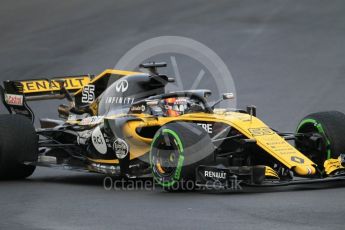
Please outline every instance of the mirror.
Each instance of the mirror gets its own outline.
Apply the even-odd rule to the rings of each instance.
[[[223,100],[235,99],[233,98],[235,98],[233,93],[225,93],[221,96],[223,96]]]
[[[211,107],[212,111],[214,109],[216,105],[217,105],[223,101],[226,100],[233,99],[235,98],[233,93],[225,93],[222,95],[222,99],[219,100],[214,103]]]

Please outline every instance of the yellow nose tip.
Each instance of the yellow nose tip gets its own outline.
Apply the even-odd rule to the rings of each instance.
[[[304,176],[313,175],[317,172],[316,171],[315,167],[311,165],[309,166],[299,166],[299,165],[294,167],[294,171],[299,175]]]

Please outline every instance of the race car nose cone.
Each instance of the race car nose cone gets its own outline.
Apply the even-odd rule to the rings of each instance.
[[[314,175],[316,171],[315,167],[310,165],[311,166],[299,165],[294,167],[294,171],[299,175],[304,176],[310,175]]]

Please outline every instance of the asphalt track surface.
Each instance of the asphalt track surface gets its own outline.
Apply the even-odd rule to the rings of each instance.
[[[165,35],[185,36],[200,41],[215,51],[225,62],[231,71],[236,85],[239,107],[251,104],[257,105],[259,117],[276,129],[292,132],[298,121],[308,113],[324,110],[339,110],[345,112],[345,45],[345,1],[278,1],[245,1],[153,1],[149,0],[97,1],[86,0],[56,1],[0,0],[0,80],[85,73],[98,73],[107,68],[111,68],[124,53],[138,43],[150,38]],[[0,182],[0,229],[298,229],[343,229],[345,208],[345,188],[304,189],[273,189],[257,192],[230,194],[181,193],[172,194],[159,191],[143,191],[139,189],[132,191],[107,191],[102,187],[103,176],[77,173],[48,169],[38,169],[29,180],[18,182]],[[33,106],[39,117],[55,115],[55,107],[49,104],[40,103]]]

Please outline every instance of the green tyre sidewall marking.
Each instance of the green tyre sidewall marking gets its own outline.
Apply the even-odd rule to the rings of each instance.
[[[327,137],[323,127],[322,127],[321,123],[314,119],[308,118],[303,120],[302,120],[298,127],[297,128],[297,134],[301,127],[307,124],[313,124],[316,129],[317,129],[319,133],[323,135],[326,141],[327,157],[327,159],[330,159],[331,157],[331,143]]]
[[[157,178],[155,174],[153,173],[153,176],[156,182],[160,185],[164,187],[170,187],[177,183],[180,180],[182,168],[183,167],[184,159],[185,158],[183,153],[184,153],[183,145],[181,140],[176,132],[170,129],[163,129],[162,132],[162,134],[167,133],[173,136],[175,139],[177,143],[179,154],[178,164],[177,165],[175,174],[172,181],[163,182]],[[159,132],[154,138],[151,145],[150,157],[150,161],[151,171],[153,172],[154,162],[153,163],[152,153],[152,149],[156,141],[161,134]]]

